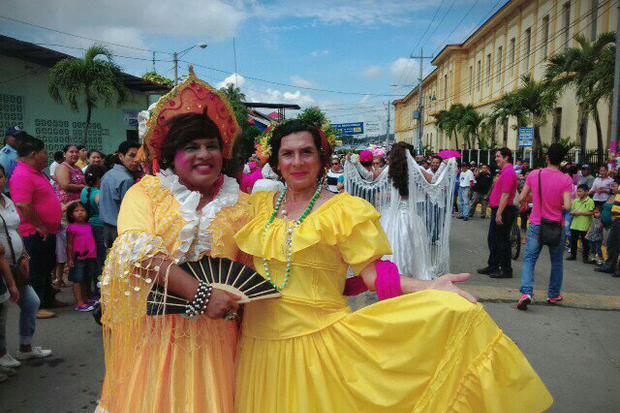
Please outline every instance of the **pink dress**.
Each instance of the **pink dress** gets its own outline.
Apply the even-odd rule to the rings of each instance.
[[[73,252],[75,257],[79,260],[96,259],[97,257],[97,250],[95,241],[91,226],[89,223],[73,223],[68,225],[67,230],[67,235],[74,235],[73,244]]]
[[[85,178],[82,170],[76,167],[71,167],[65,163],[58,166],[61,167],[68,168],[70,172],[70,184],[85,184]],[[68,192],[59,187],[58,188],[58,196],[61,204],[67,204],[67,203],[80,200],[81,191],[73,192]]]

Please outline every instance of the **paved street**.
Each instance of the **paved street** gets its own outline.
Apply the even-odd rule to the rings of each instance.
[[[620,411],[620,331],[620,312],[585,308],[605,308],[614,306],[613,296],[620,296],[620,280],[592,272],[592,266],[576,262],[568,262],[565,271],[565,289],[568,305],[562,306],[533,305],[526,313],[516,310],[513,302],[504,302],[511,296],[505,292],[518,289],[521,261],[515,264],[516,279],[508,280],[492,280],[477,274],[467,288],[484,294],[486,308],[507,333],[523,350],[550,389],[557,402],[551,411],[565,413],[610,413]],[[0,413],[30,412],[91,412],[94,408],[101,385],[103,360],[100,329],[88,314],[75,313],[67,308],[56,319],[39,321],[37,342],[54,349],[54,356],[44,361],[27,362],[21,367],[17,376],[0,385]],[[453,225],[452,271],[473,271],[483,265],[486,259],[486,228],[488,220],[475,219],[466,223],[457,220]],[[537,289],[545,290],[549,270],[548,255],[544,253],[537,269]],[[17,313],[13,308],[9,314],[8,334],[10,350],[15,352],[17,325]],[[66,289],[64,300],[70,300]]]

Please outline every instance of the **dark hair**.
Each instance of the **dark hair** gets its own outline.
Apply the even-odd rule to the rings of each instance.
[[[581,184],[577,186],[577,189],[580,189],[585,191],[588,192],[590,188],[589,187],[587,184]]]
[[[62,151],[64,152],[62,153],[66,153],[71,147],[77,147],[75,148],[79,150],[79,146],[76,144],[68,144],[64,146]]]
[[[87,148],[85,147],[87,146],[83,145],[79,144],[81,145],[77,145],[77,149],[80,150]]]
[[[124,141],[119,145],[117,153],[121,154],[126,155],[129,150],[133,148],[139,149],[141,145],[137,142],[133,141]]]
[[[16,140],[17,146],[18,157],[26,157],[30,155],[34,152],[38,152],[44,149],[45,145],[43,141],[30,135],[25,133],[19,135],[19,138]]]
[[[0,170],[5,177],[6,177],[6,172],[3,166],[1,164],[0,166]]]
[[[120,161],[117,153],[113,153],[108,155],[104,158],[104,165],[108,170],[113,168],[115,164],[120,164]]]
[[[505,147],[501,147],[503,148],[498,149],[498,151],[502,157],[503,158],[509,157],[508,158],[508,162],[512,163],[513,161],[513,156],[512,152],[509,148]]]
[[[56,151],[53,156],[54,161],[58,162],[59,163],[63,161],[64,159],[64,152],[62,151]]]
[[[414,147],[407,143],[403,142],[399,142],[393,145],[389,155],[390,157],[390,164],[388,172],[388,176],[392,184],[399,192],[400,196],[405,197],[409,195],[408,190],[408,169],[406,152],[413,154]]]
[[[73,218],[73,214],[75,210],[79,207],[83,207],[85,209],[87,216],[87,222],[90,216],[88,209],[85,205],[78,201],[78,202],[71,203],[67,208],[66,213],[66,218],[69,223],[74,223],[75,219]]]
[[[104,156],[103,152],[96,150],[92,150],[94,151],[90,151],[87,153],[87,157],[90,158],[91,155],[95,153],[99,154],[102,159],[105,159],[105,154]]]
[[[565,148],[561,145],[557,143],[552,143],[549,147],[546,155],[550,163],[555,166],[559,166],[561,163],[566,153]]]
[[[162,147],[162,166],[172,168],[175,156],[177,151],[194,140],[204,138],[216,138],[220,149],[223,150],[223,141],[218,127],[208,116],[196,114],[187,114],[174,117],[169,122],[170,129],[167,138]]]
[[[293,119],[284,122],[276,127],[273,131],[271,142],[271,153],[269,157],[269,163],[272,169],[280,176],[278,165],[278,155],[282,139],[290,134],[302,132],[307,132],[312,135],[315,146],[319,153],[321,165],[321,175],[329,167],[331,158],[331,150],[324,150],[322,144],[322,138],[320,130],[314,126],[297,119]]]
[[[91,197],[92,189],[103,176],[107,172],[107,168],[105,166],[97,165],[89,165],[84,172],[86,188],[86,203],[84,206],[89,215],[91,215],[93,211],[91,209]]]
[[[598,168],[601,169],[599,168],[603,168],[608,171],[609,171],[609,169],[607,165],[602,165]]]

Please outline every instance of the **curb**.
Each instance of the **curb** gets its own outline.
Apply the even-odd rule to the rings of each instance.
[[[600,295],[564,292],[564,299],[561,304],[554,304],[554,306],[582,309],[610,311],[620,311],[620,296]],[[482,286],[474,286],[470,285],[463,288],[478,298],[480,302],[511,303],[516,304],[521,293],[517,289]],[[550,305],[546,303],[546,290],[535,290],[534,297],[541,297],[538,301],[534,301],[531,305]]]

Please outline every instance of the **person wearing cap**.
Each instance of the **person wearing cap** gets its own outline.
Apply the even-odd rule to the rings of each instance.
[[[18,126],[7,128],[4,141],[5,145],[0,151],[0,165],[5,169],[7,181],[8,179],[9,181],[17,164],[17,160],[18,156],[16,146],[16,137],[23,132]],[[4,193],[9,193],[8,185]]]
[[[591,166],[588,164],[583,164],[581,168],[581,177],[578,183],[578,187],[580,185],[587,185],[589,189],[591,189],[594,182],[595,178],[591,173]]]

